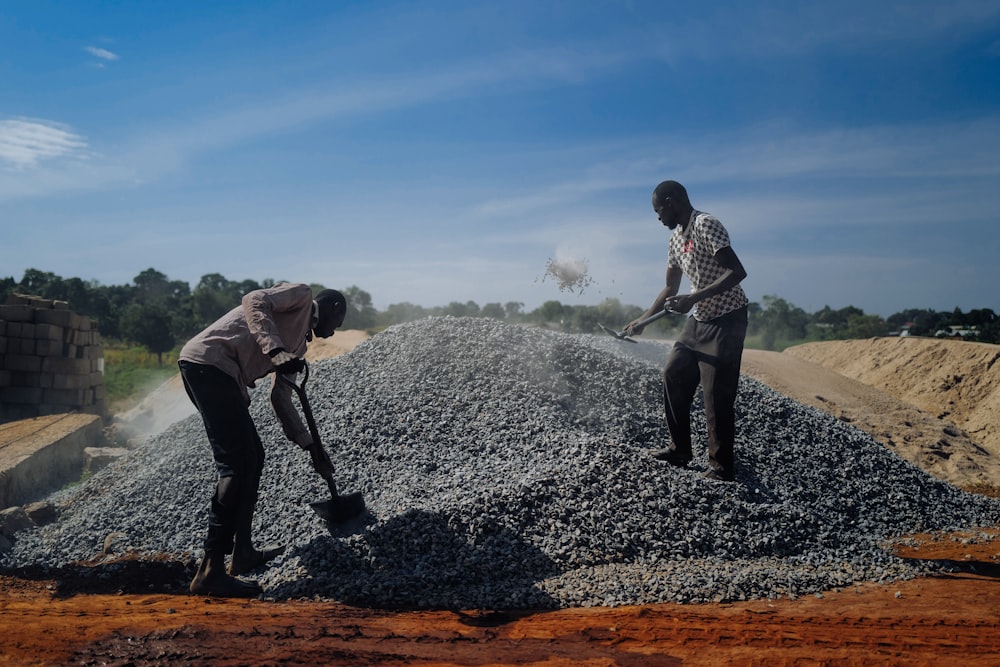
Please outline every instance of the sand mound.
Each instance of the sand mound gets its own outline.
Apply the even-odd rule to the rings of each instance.
[[[811,343],[789,348],[786,353],[818,364],[883,391],[967,432],[974,441],[995,456],[1000,456],[1000,423],[994,418],[1000,409],[1000,349],[997,345],[947,340],[903,337]]]

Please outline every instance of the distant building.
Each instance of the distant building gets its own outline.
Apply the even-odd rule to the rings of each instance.
[[[950,325],[943,329],[937,330],[934,335],[938,338],[956,338],[962,340],[979,337],[978,327],[973,326],[967,327],[956,325]]]

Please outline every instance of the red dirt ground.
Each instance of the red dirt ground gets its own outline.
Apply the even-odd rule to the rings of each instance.
[[[996,666],[1000,660],[1000,526],[969,539],[953,535],[916,536],[914,546],[896,547],[902,557],[945,560],[954,565],[954,573],[887,585],[864,585],[804,598],[701,605],[662,604],[637,607],[576,609],[547,612],[455,611],[420,612],[363,609],[333,603],[244,601],[200,598],[185,594],[192,563],[122,561],[113,567],[106,565],[50,573],[23,571],[0,576],[0,665],[276,665],[563,666],[772,665],[931,665]]]

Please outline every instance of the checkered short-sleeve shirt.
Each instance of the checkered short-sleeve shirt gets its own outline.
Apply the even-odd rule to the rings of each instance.
[[[668,256],[668,267],[680,267],[696,291],[716,281],[726,270],[713,258],[719,249],[730,246],[729,233],[718,219],[706,213],[694,211],[686,229],[676,228],[669,241]],[[699,321],[709,321],[747,305],[748,299],[738,284],[730,290],[699,302],[694,306],[693,315]]]

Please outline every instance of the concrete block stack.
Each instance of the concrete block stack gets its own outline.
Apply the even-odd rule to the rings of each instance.
[[[0,422],[57,414],[76,412],[106,416],[106,396],[103,371],[103,349],[95,321],[70,311],[68,302],[14,294],[0,308]]]

